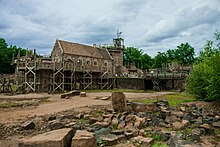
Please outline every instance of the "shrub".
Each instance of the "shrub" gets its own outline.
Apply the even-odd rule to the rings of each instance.
[[[211,45],[207,45],[206,44],[205,49],[200,55],[200,62],[196,64],[190,76],[187,79],[187,91],[192,94],[197,98],[200,100],[211,101],[216,101],[220,100],[220,53],[219,44],[217,44],[217,47],[214,47],[211,42]],[[216,41],[219,41],[219,38],[216,37]],[[206,42],[210,44],[210,42],[210,40]],[[219,36],[219,33],[214,34]]]

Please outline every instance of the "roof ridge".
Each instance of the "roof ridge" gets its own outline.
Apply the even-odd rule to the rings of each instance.
[[[71,42],[58,39],[58,43],[60,43],[60,45],[63,51],[63,53],[68,54],[74,54],[80,56],[78,55],[85,56],[99,58],[103,58],[107,59],[112,60],[112,58],[107,49],[100,48],[92,46],[82,44],[78,43]]]
[[[66,43],[76,44],[89,47],[98,48],[90,45],[87,45],[79,43],[67,41],[58,39],[59,41],[68,42]]]

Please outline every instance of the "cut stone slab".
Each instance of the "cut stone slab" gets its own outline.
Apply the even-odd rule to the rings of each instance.
[[[85,130],[77,130],[75,135],[72,139],[72,142],[71,147],[96,147],[97,145],[97,139],[95,134],[87,131]]]
[[[127,110],[127,103],[126,98],[123,92],[113,92],[112,95],[112,106],[115,112],[123,112]]]
[[[100,98],[100,100],[108,100],[112,97],[111,96],[108,96]]]
[[[26,139],[25,138],[20,140],[19,147],[69,147],[71,144],[71,140],[73,136],[73,132],[72,129],[68,128],[63,128],[65,129],[61,129],[55,130],[34,136],[32,138]]]
[[[73,96],[75,96],[80,95],[80,91],[78,90],[74,90],[72,91],[71,91],[67,93],[61,94],[61,98],[65,99],[66,98],[67,99]]]
[[[80,92],[80,97],[86,97],[86,92]]]

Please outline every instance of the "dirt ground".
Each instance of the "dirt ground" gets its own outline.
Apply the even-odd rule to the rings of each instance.
[[[12,96],[0,94],[0,99],[1,101],[5,100],[9,101],[30,100],[37,99],[48,98],[49,102],[43,103],[37,106],[28,107],[20,108],[0,109],[0,123],[12,123],[29,117],[46,115],[47,114],[52,114],[63,111],[73,109],[76,111],[82,111],[89,107],[87,106],[100,105],[106,105],[106,106],[111,104],[111,101],[107,100],[101,100],[96,98],[111,96],[111,92],[101,92],[99,93],[87,93],[87,97],[83,97],[75,96],[68,99],[61,99],[59,94],[34,93],[19,95],[12,95]],[[130,93],[123,93],[125,94],[127,99],[129,100],[140,99],[148,99],[157,97],[163,95],[168,94],[173,92],[164,92],[142,93],[132,93],[128,92]]]

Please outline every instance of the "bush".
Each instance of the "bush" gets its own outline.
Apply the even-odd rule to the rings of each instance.
[[[220,100],[220,55],[216,55],[214,56],[205,58],[204,60],[195,66],[190,76],[188,77],[187,82],[187,89],[189,93],[193,94],[197,98],[200,100],[210,101],[219,100]]]
[[[187,79],[187,91],[192,94],[197,98],[200,100],[211,101],[216,101],[220,100],[220,33],[218,32],[214,33],[215,38],[215,42],[213,41],[208,40],[204,48],[204,51],[201,52],[199,58],[198,56],[199,62],[195,66],[191,74]],[[213,45],[216,44],[216,46]]]

